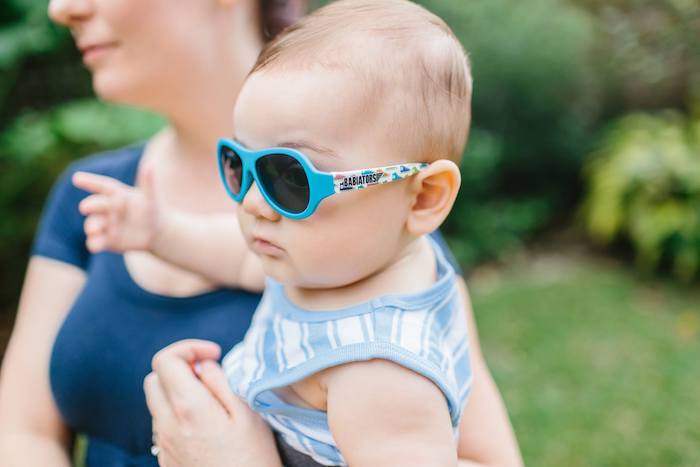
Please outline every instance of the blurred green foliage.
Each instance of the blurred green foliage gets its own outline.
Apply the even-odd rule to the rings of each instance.
[[[643,114],[627,116],[615,123],[605,138],[600,149],[586,169],[590,187],[584,204],[585,222],[588,231],[599,243],[608,244],[620,237],[630,239],[635,249],[639,267],[647,271],[655,269],[665,260],[671,263],[674,275],[687,281],[697,275],[700,264],[700,120],[689,120],[678,114],[670,112],[656,116]]]
[[[31,0],[4,0],[0,6],[0,129],[6,127],[25,110],[46,109],[60,102],[90,94],[89,77],[82,67],[67,30],[53,25],[47,17],[47,2]]]
[[[16,298],[22,279],[22,274],[38,217],[49,189],[64,167],[79,155],[128,144],[145,139],[163,125],[163,120],[159,117],[129,108],[106,105],[93,99],[86,99],[61,105],[44,112],[24,112],[0,136],[0,229],[0,299],[6,303]]]
[[[485,259],[509,254],[534,232],[549,222],[554,215],[573,203],[578,191],[578,175],[584,148],[589,144],[594,111],[585,106],[594,97],[589,52],[593,42],[593,19],[588,13],[565,2],[553,0],[536,0],[517,2],[506,0],[435,1],[425,0],[425,6],[445,19],[464,44],[471,60],[474,78],[473,129],[462,164],[463,184],[458,201],[444,229],[461,260],[468,266]]]
[[[649,271],[669,266],[676,277],[686,280],[697,277],[700,248],[698,181],[700,166],[698,120],[692,120],[693,108],[700,100],[700,2],[693,0],[578,0],[597,16],[599,40],[593,49],[602,84],[602,121],[604,126],[585,171],[588,187],[582,210],[585,227],[594,240],[605,246],[622,239],[632,244],[639,269]]]
[[[30,55],[55,49],[56,42],[61,36],[65,36],[66,32],[53,26],[46,14],[46,3],[29,0],[6,0],[0,10],[0,48],[0,68],[4,71],[10,70],[25,58]],[[5,78],[2,82],[8,82]]]

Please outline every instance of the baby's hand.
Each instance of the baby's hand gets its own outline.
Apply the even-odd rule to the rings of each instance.
[[[152,173],[146,169],[139,179],[140,188],[131,187],[111,177],[85,172],[77,172],[73,175],[72,182],[77,187],[92,193],[79,203],[79,211],[86,216],[84,227],[86,235],[86,246],[90,252],[97,253],[106,250],[121,252],[132,250],[140,250],[151,251],[154,247],[162,218],[154,196]]]

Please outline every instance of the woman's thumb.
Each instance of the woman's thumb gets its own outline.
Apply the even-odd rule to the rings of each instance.
[[[211,360],[198,361],[195,371],[202,382],[225,409],[231,417],[237,417],[250,410],[243,400],[233,393],[227,381],[226,375],[220,366],[215,362]]]

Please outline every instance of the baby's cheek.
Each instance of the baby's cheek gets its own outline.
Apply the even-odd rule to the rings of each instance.
[[[236,215],[239,226],[242,234],[247,243],[250,237],[249,233],[250,231],[250,226],[252,217],[244,212],[242,208],[238,206]]]
[[[401,203],[392,191],[389,185],[356,192],[342,193],[324,200],[314,214],[307,219],[295,222],[289,234],[293,235],[295,248],[295,267],[308,283],[329,287],[344,285],[358,280],[371,274],[391,257],[397,245],[397,239],[401,230],[402,215],[399,211]]]
[[[318,286],[332,286],[337,285],[344,269],[342,258],[347,255],[346,242],[346,237],[341,228],[327,229],[320,224],[315,223],[314,227],[308,225],[287,233],[286,239],[289,246],[290,272],[297,276],[295,280],[298,284],[311,287]]]
[[[364,256],[371,247],[374,240],[370,235],[365,234],[361,235],[351,226],[341,227],[330,230],[318,230],[309,234],[304,240],[305,246],[303,255],[298,259],[298,267],[310,284],[327,287],[337,287],[353,282],[365,276],[367,263],[371,259]]]

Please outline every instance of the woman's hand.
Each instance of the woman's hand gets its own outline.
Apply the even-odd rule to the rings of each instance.
[[[280,467],[281,465],[272,434],[266,423],[229,389],[225,375],[216,361],[222,352],[216,343],[197,340],[185,340],[173,344],[158,352],[153,360],[153,371],[143,380],[148,407],[153,417],[154,441],[159,448],[158,459],[162,467],[230,467],[249,466]],[[197,375],[193,370],[196,366]]]

